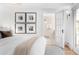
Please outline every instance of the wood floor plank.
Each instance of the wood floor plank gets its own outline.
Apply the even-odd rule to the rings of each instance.
[[[78,55],[73,51],[67,46],[66,47],[65,45],[64,50],[65,55]]]

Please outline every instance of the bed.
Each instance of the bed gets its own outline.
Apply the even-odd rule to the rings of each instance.
[[[23,49],[23,48],[20,48],[20,47],[23,47],[23,46],[25,47],[26,46],[26,47],[28,47],[26,46],[27,44],[26,45],[24,44],[24,45],[20,45],[23,44],[24,42],[28,42],[28,40],[32,40],[33,41],[32,38],[30,38],[29,37],[25,39],[25,38],[22,37],[18,37],[18,36],[12,36],[12,37],[2,38],[2,39],[0,39],[0,55],[44,55],[45,53],[46,42],[47,42],[47,39],[45,37],[39,37],[34,42],[33,44],[31,44],[31,47],[29,53],[26,52],[28,51],[26,48]],[[21,52],[18,54],[19,51],[17,49],[20,48],[20,51],[24,51],[22,53]],[[25,46],[24,45],[25,45]]]

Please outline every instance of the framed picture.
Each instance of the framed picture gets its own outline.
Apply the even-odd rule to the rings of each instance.
[[[36,21],[36,13],[30,12],[25,14],[28,14],[26,15],[27,21],[25,22],[29,22],[30,24],[30,22],[35,23]]]
[[[17,34],[24,34],[25,32],[25,24],[15,24],[15,30]]]
[[[21,22],[25,23],[25,13],[23,12],[16,12],[15,15],[15,22]]]
[[[26,29],[28,34],[32,34],[36,33],[36,28],[35,24],[27,24],[27,25]]]

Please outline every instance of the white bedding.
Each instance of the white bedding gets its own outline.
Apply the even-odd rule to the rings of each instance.
[[[26,38],[14,36],[13,37],[3,38],[5,39],[0,39],[0,55],[13,55],[14,52],[16,47],[17,46],[23,42],[27,39],[28,41],[29,37],[25,39]],[[43,37],[39,37],[41,38],[37,39],[33,46],[31,50],[31,53],[30,54],[34,55],[32,54],[37,55],[40,54],[38,55],[44,54],[45,50],[46,43],[46,39]],[[40,45],[40,43],[41,43],[41,44]],[[40,47],[40,48],[39,49],[39,47]]]
[[[6,55],[13,54],[14,50],[15,50],[16,46],[23,42],[24,42],[25,39],[24,39],[20,37],[17,37],[13,36],[15,37],[11,37],[5,38],[0,40],[0,55]]]
[[[44,37],[39,37],[33,45],[30,52],[31,55],[44,55],[45,53],[45,52],[47,41],[48,40]]]

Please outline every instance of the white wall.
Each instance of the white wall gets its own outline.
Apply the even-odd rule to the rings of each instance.
[[[75,26],[76,14],[76,9],[79,8],[79,4],[75,5],[71,10],[71,14],[70,12],[71,16],[67,19],[67,17],[66,17],[65,22],[65,41],[69,43],[70,44],[68,44],[70,48],[74,50],[78,55],[79,53],[79,47],[76,47],[76,37]],[[65,16],[67,16],[67,14],[65,12]]]
[[[24,5],[10,4],[0,4],[0,26],[9,27],[12,29],[14,36],[15,34],[15,12],[36,12],[37,14],[37,26],[36,24],[37,28],[37,34],[40,36],[42,32],[42,11],[39,9],[28,7],[30,6],[27,7]],[[25,35],[27,36],[27,35],[26,33]],[[18,34],[21,35],[23,34]],[[24,33],[23,35],[24,37]],[[17,34],[16,33],[16,35],[17,35]],[[30,35],[29,33],[28,36],[29,34]]]
[[[65,42],[71,47],[69,48],[74,48],[74,21],[73,10],[71,9],[72,10],[68,12],[70,12],[70,16],[67,16],[66,9],[64,14],[66,15],[65,16]]]

